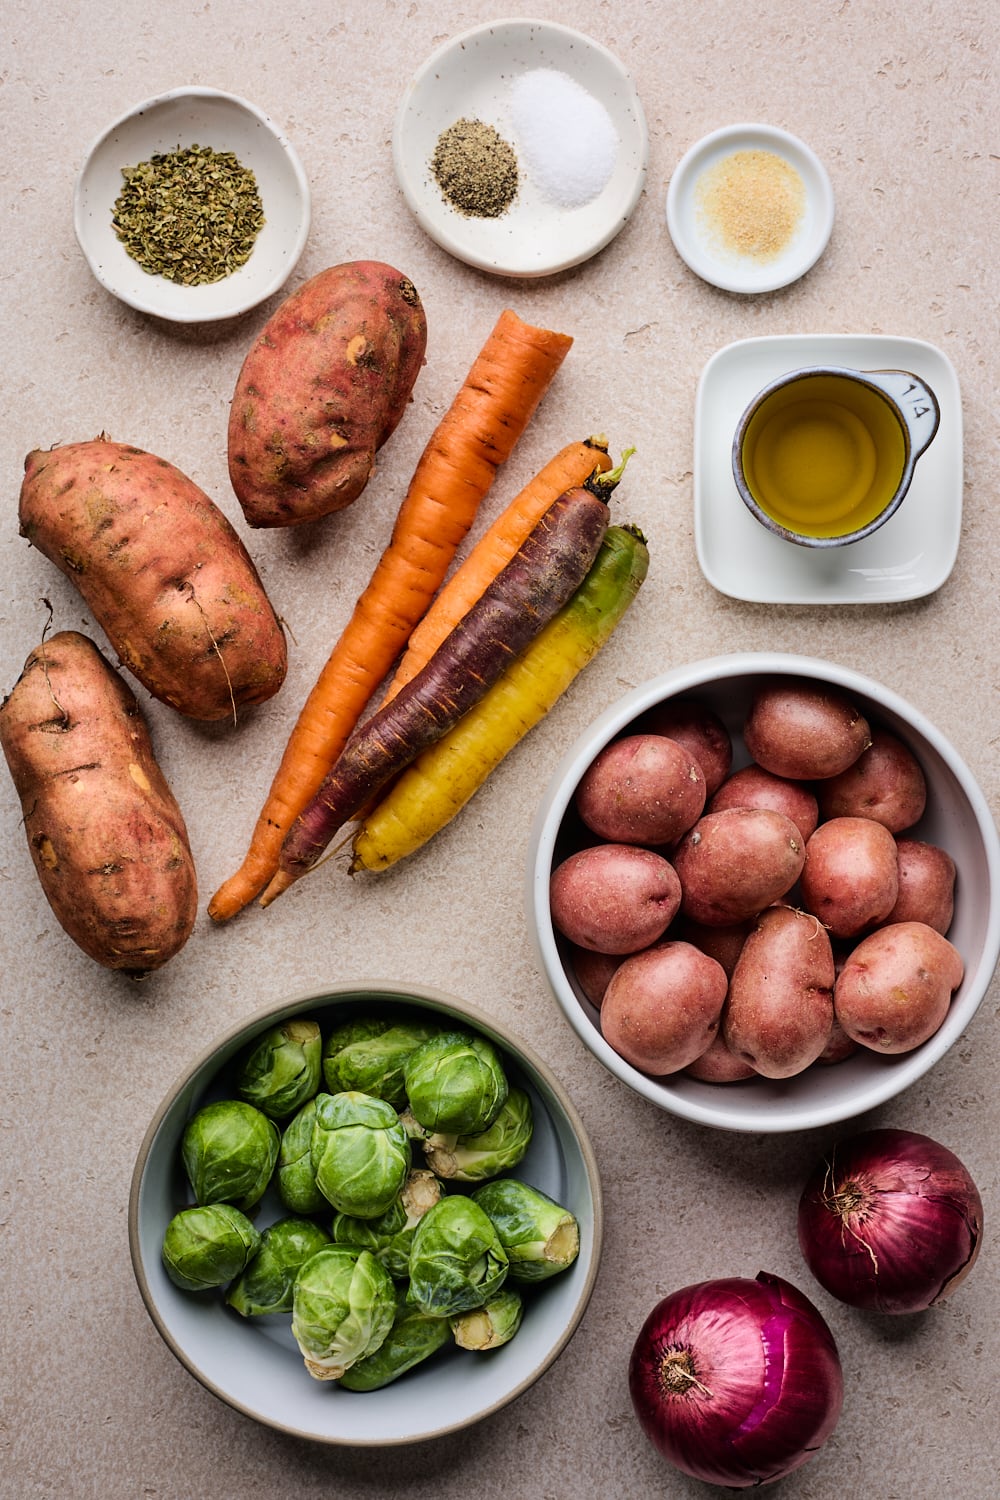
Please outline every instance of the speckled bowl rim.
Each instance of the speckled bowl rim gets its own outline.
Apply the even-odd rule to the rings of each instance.
[[[130,1186],[127,1221],[130,1256],[135,1279],[147,1313],[167,1347],[197,1381],[231,1408],[277,1431],[331,1446],[369,1448],[409,1445],[465,1430],[504,1408],[531,1387],[561,1355],[580,1324],[592,1296],[600,1265],[604,1224],[602,1188],[597,1160],[580,1116],[560,1080],[534,1050],[505,1025],[459,997],[438,988],[390,981],[347,981],[304,992],[261,1009],[235,1023],[202,1050],[167,1089],[144,1134],[135,1161]],[[559,1106],[578,1146],[591,1202],[592,1224],[590,1260],[568,1322],[542,1358],[524,1378],[471,1417],[446,1422],[418,1433],[351,1439],[306,1430],[282,1421],[269,1419],[219,1386],[172,1334],[161,1316],[147,1276],[140,1247],[140,1193],[149,1158],[162,1126],[178,1095],[188,1088],[217,1055],[226,1053],[220,1067],[254,1034],[285,1017],[333,1001],[366,1000],[410,1003],[461,1018],[500,1044],[540,1080]]]

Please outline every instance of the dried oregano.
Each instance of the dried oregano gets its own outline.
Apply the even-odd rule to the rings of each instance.
[[[152,156],[149,160],[122,169],[124,185],[114,205],[112,224],[127,253],[147,272],[187,286],[216,282],[246,263],[265,219],[254,173],[241,165],[234,153],[195,145]]]

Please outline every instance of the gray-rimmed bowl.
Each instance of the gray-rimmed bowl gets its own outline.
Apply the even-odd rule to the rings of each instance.
[[[180,324],[212,323],[242,315],[281,289],[301,256],[311,224],[311,193],[303,167],[288,137],[267,115],[245,99],[213,88],[185,87],[171,90],[141,102],[110,124],[90,146],[78,176],[74,196],[74,227],[81,248],[95,277],[109,292],[137,310]],[[113,208],[123,186],[122,169],[150,159],[153,155],[195,145],[234,152],[241,164],[254,172],[265,219],[247,263],[227,276],[206,285],[184,286],[144,270],[125,250],[112,225]]]
[[[465,1428],[507,1405],[537,1381],[560,1355],[583,1317],[597,1276],[603,1230],[601,1186],[594,1154],[572,1103],[551,1070],[504,1026],[461,1000],[434,989],[367,981],[341,984],[281,1001],[229,1030],[191,1065],[158,1106],[140,1147],[132,1179],[128,1217],[131,1257],[138,1286],[151,1320],[177,1359],[210,1391],[237,1410],[283,1432],[331,1444],[386,1447],[420,1441]],[[450,1349],[383,1389],[367,1393],[349,1392],[308,1376],[285,1316],[245,1319],[225,1306],[222,1294],[187,1294],[168,1280],[159,1255],[169,1217],[191,1200],[179,1159],[179,1142],[186,1120],[204,1102],[227,1093],[227,1068],[266,1028],[294,1016],[311,1016],[324,1028],[357,1012],[375,1009],[400,1015],[421,1012],[483,1033],[500,1048],[509,1079],[526,1089],[532,1100],[535,1130],[527,1156],[514,1172],[574,1212],[580,1225],[580,1253],[570,1268],[531,1289],[521,1327],[512,1342],[485,1355]],[[269,1188],[256,1221],[261,1227],[286,1211]]]
[[[783,653],[750,653],[719,656],[684,666],[644,683],[620,699],[581,734],[555,770],[536,813],[531,835],[527,873],[528,918],[541,968],[567,1020],[591,1052],[623,1083],[660,1107],[699,1124],[741,1132],[776,1133],[815,1128],[854,1117],[887,1102],[926,1074],[965,1032],[990,986],[1000,955],[1000,842],[990,809],[973,775],[951,744],[920,711],[887,688],[853,670],[826,661]],[[749,761],[740,731],[755,683],[774,676],[818,681],[846,691],[871,721],[895,733],[919,759],[928,783],[927,811],[907,835],[944,846],[958,865],[955,917],[948,935],[964,959],[965,974],[939,1031],[915,1051],[890,1057],[863,1050],[836,1065],[812,1068],[784,1081],[759,1077],[733,1084],[709,1084],[679,1073],[656,1078],[640,1072],[614,1051],[601,1034],[598,1011],[583,995],[565,963],[566,946],[552,926],[548,896],[551,871],[579,837],[573,806],[575,787],[597,753],[648,710],[675,697],[694,697],[707,704],[727,725],[734,744],[734,768]]]

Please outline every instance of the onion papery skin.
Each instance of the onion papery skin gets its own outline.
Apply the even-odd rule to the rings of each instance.
[[[842,1368],[834,1339],[822,1316],[805,1295],[777,1276],[762,1272],[757,1277],[710,1280],[682,1288],[660,1300],[648,1315],[635,1341],[628,1368],[629,1393],[642,1430],[663,1457],[681,1471],[704,1482],[737,1490],[776,1482],[808,1460],[831,1435],[839,1419],[843,1398]],[[665,1387],[666,1371],[672,1362],[688,1359],[694,1382],[681,1391]]]
[[[830,1294],[854,1308],[893,1314],[921,1312],[943,1300],[966,1278],[978,1254],[982,1238],[983,1204],[974,1180],[955,1153],[926,1135],[901,1129],[884,1128],[863,1132],[841,1143],[814,1169],[801,1195],[798,1214],[798,1242],[811,1273]]]

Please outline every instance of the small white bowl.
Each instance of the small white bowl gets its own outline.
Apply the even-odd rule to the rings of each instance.
[[[1000,841],[984,794],[956,750],[921,712],[884,686],[850,669],[821,660],[780,653],[744,653],[710,658],[666,673],[627,693],[583,732],[555,770],[539,806],[532,829],[527,872],[528,919],[543,972],[570,1025],[595,1056],[621,1081],[660,1107],[696,1123],[739,1132],[776,1133],[810,1129],[852,1118],[887,1102],[926,1074],[967,1029],[988,989],[1000,957]],[[907,835],[943,846],[957,863],[955,917],[948,935],[965,961],[965,974],[941,1028],[913,1052],[883,1057],[863,1048],[843,1062],[827,1066],[815,1065],[794,1077],[776,1081],[761,1077],[730,1084],[708,1084],[679,1073],[657,1078],[640,1072],[614,1051],[600,1033],[599,1011],[585,999],[564,961],[564,944],[553,928],[548,902],[551,870],[571,850],[576,820],[572,801],[579,780],[598,752],[650,708],[676,697],[697,698],[724,720],[734,745],[734,769],[749,761],[740,733],[753,690],[761,680],[775,676],[819,681],[846,692],[871,722],[895,733],[921,762],[928,785],[927,812]]]
[[[817,261],[828,244],[834,221],[834,194],[826,168],[808,145],[786,131],[766,124],[736,124],[711,132],[687,151],[676,168],[667,190],[666,213],[668,227],[678,254],[699,277],[724,290],[751,294],[771,291],[790,284],[806,273]],[[805,198],[802,218],[783,250],[773,258],[761,259],[728,251],[699,211],[698,188],[704,174],[736,152],[762,151],[777,155],[797,173],[804,187]]]
[[[282,131],[252,103],[216,89],[189,87],[169,91],[141,103],[111,124],[89,148],[75,186],[74,223],[78,242],[97,280],[112,294],[139,311],[183,324],[209,323],[238,316],[266,300],[283,286],[302,253],[310,228],[311,202],[309,185],[296,152]],[[150,159],[153,155],[195,145],[233,152],[243,166],[253,171],[261,198],[265,220],[247,263],[232,273],[208,285],[184,286],[143,270],[126,252],[112,225],[113,208],[123,186],[122,169]]]
[[[424,62],[408,85],[398,106],[393,133],[393,164],[404,199],[426,233],[450,254],[475,268],[510,277],[527,278],[553,274],[582,263],[602,250],[622,229],[640,200],[645,180],[649,146],[647,123],[633,80],[619,59],[601,44],[567,26],[531,19],[509,19],[482,25],[449,39]],[[535,69],[549,69],[564,74],[588,91],[607,110],[619,139],[614,167],[608,182],[589,202],[568,208],[549,201],[522,165],[517,196],[505,214],[492,219],[465,215],[447,201],[432,174],[430,163],[440,133],[464,116],[493,126],[512,146],[516,142],[509,99],[511,84],[519,75]]]
[[[434,989],[365,981],[290,998],[247,1019],[218,1039],[190,1067],[158,1106],[140,1148],[133,1173],[128,1214],[130,1249],[138,1287],[153,1323],[174,1355],[206,1388],[235,1409],[277,1430],[329,1444],[380,1447],[420,1441],[467,1427],[500,1409],[527,1390],[561,1354],[583,1317],[597,1277],[603,1229],[601,1186],[595,1157],[573,1103],[548,1067],[507,1029],[464,1002]],[[519,1332],[511,1342],[485,1356],[454,1349],[440,1351],[431,1363],[372,1393],[351,1393],[309,1377],[290,1329],[290,1318],[275,1315],[244,1319],[225,1306],[222,1295],[183,1293],[168,1279],[161,1261],[162,1236],[171,1217],[191,1199],[179,1159],[179,1142],[187,1119],[203,1102],[229,1094],[233,1061],[266,1029],[292,1017],[309,1016],[325,1030],[353,1015],[377,1010],[401,1019],[418,1013],[447,1025],[475,1029],[499,1046],[508,1079],[526,1090],[532,1100],[533,1133],[529,1151],[514,1173],[574,1212],[580,1228],[580,1251],[570,1268],[532,1288]],[[272,1187],[267,1190],[255,1220],[260,1228],[286,1213]]]

